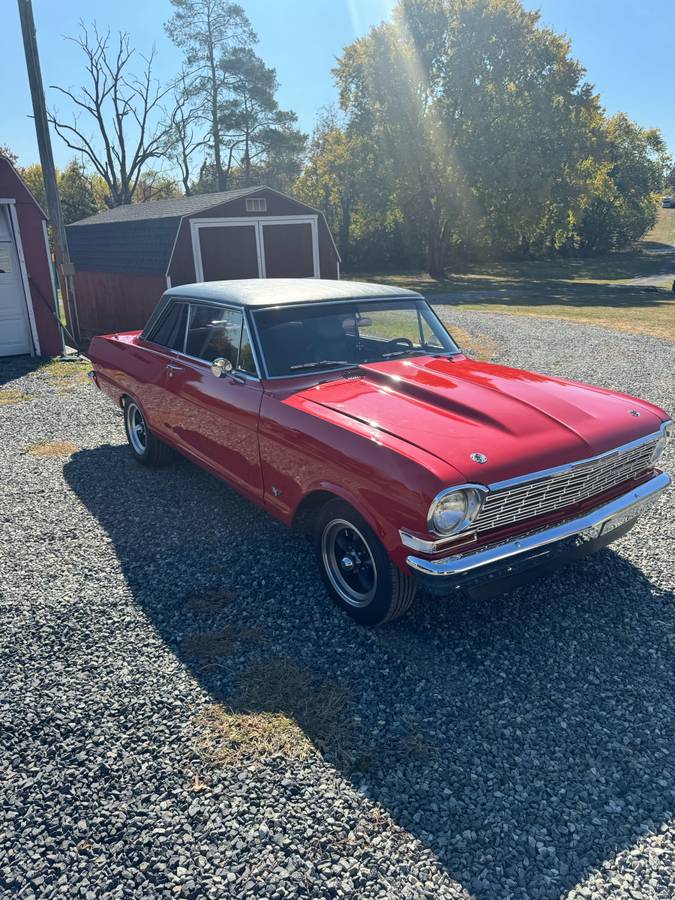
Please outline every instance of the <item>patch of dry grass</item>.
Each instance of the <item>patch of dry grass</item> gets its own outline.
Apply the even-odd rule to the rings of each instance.
[[[202,751],[212,763],[230,765],[277,756],[302,760],[316,750],[338,760],[347,759],[351,751],[353,718],[351,697],[347,688],[285,658],[269,658],[254,662],[243,671],[238,681],[233,707],[210,706],[199,721],[203,729]]]
[[[40,366],[39,371],[53,378],[69,378],[75,375],[86,376],[87,372],[91,369],[91,363],[85,359],[74,358],[70,360],[53,359]]]
[[[466,330],[447,323],[451,334],[459,346],[461,350],[469,356],[480,360],[489,361],[493,360],[496,356],[500,348],[498,343],[485,334]]]
[[[57,386],[59,393],[68,393],[82,384],[87,383],[87,374],[91,367],[91,362],[76,358],[69,360],[62,360],[56,359],[46,362],[38,369],[38,373],[44,373]]]
[[[65,458],[77,452],[79,448],[71,442],[67,441],[42,441],[26,448],[23,452],[28,455],[39,458]]]
[[[289,759],[306,759],[312,751],[312,743],[293,719],[281,713],[242,713],[213,704],[201,715],[199,722],[204,731],[201,749],[209,762],[218,765],[233,765],[258,759],[266,759],[279,756]]]
[[[13,405],[29,401],[33,399],[31,395],[18,391],[6,389],[0,389],[0,406],[9,405]]]

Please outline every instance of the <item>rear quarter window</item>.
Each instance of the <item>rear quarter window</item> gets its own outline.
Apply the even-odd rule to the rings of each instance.
[[[173,350],[182,351],[184,347],[187,318],[188,305],[184,303],[173,303],[166,311],[158,323],[154,327],[146,339],[151,342]]]

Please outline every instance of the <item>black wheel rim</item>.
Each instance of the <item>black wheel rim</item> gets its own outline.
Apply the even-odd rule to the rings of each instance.
[[[344,601],[353,607],[365,607],[371,603],[377,590],[377,570],[372,552],[365,538],[356,526],[344,519],[330,520],[323,530],[321,544],[322,561],[331,584]]]

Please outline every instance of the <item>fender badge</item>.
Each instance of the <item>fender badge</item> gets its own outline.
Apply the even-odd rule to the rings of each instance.
[[[630,416],[636,417],[640,417],[641,413],[637,410],[631,408],[628,412]]]
[[[471,460],[480,464],[485,464],[488,460],[487,456],[482,453],[478,452],[474,452],[470,454]]]

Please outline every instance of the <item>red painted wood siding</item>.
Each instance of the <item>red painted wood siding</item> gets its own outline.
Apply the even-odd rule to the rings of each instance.
[[[118,273],[76,272],[76,291],[78,298],[78,312],[81,332],[84,337],[121,331],[139,330],[143,328],[147,319],[166,288],[166,279],[160,276],[128,275]]]
[[[50,267],[50,261],[45,244],[43,225],[44,217],[42,211],[8,160],[0,157],[0,197],[5,199],[12,198],[16,201],[15,206],[27,272],[29,277],[30,297],[36,324],[41,354],[45,356],[55,356],[61,354],[60,330],[53,312],[54,298]]]

